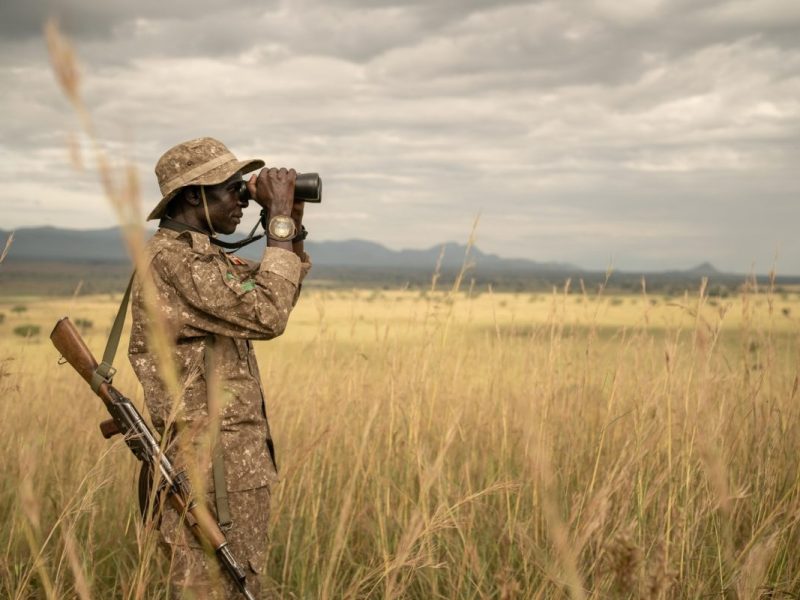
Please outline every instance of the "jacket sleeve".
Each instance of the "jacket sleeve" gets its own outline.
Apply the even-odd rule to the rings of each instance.
[[[302,288],[303,281],[310,271],[312,267],[312,263],[309,255],[304,252],[302,257],[301,257],[300,274],[298,285],[292,302],[293,306],[296,304],[299,298]]]
[[[235,338],[268,339],[281,335],[285,328],[296,297],[301,275],[301,260],[292,252],[278,248],[267,247],[258,268],[249,279],[242,281],[222,256],[217,252],[190,251],[178,254],[162,253],[152,262],[155,273],[171,286],[177,293],[180,305],[171,308],[170,321],[177,326],[179,337],[192,337],[206,332]]]

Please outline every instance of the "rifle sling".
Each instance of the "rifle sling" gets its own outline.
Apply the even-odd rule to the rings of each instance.
[[[231,528],[232,521],[228,499],[224,459],[219,435],[212,454],[212,473],[214,484],[214,490],[218,524],[224,532]],[[213,372],[212,348],[214,343],[214,335],[209,335],[206,339],[206,347],[204,353],[204,362],[207,400],[210,397],[210,379],[209,374]]]
[[[111,383],[116,370],[112,365],[117,351],[125,320],[132,286],[135,275],[135,270],[131,276],[116,315],[104,352],[102,361],[93,372],[90,384],[93,391],[97,394],[102,383]]]

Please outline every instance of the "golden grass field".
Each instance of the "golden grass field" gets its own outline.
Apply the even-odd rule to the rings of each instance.
[[[779,295],[751,288],[735,298],[710,299],[697,292],[680,298],[569,293],[520,294],[307,289],[281,339],[256,343],[282,479],[274,491],[267,586],[283,598],[793,598],[800,592],[798,350],[800,306],[796,292]],[[163,561],[154,558],[140,526],[135,498],[135,461],[120,441],[104,441],[96,426],[107,415],[100,401],[68,366],[61,366],[46,336],[60,315],[94,321],[85,338],[98,357],[119,300],[107,297],[5,298],[0,301],[0,458],[3,463],[0,598],[166,598]],[[142,406],[141,392],[122,351],[115,384]],[[22,323],[40,324],[42,333],[26,340],[12,333]]]

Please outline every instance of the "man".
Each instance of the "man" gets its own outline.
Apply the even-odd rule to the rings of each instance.
[[[248,584],[258,598],[259,574],[263,572],[271,486],[276,478],[276,462],[266,414],[266,405],[251,340],[273,338],[282,334],[310,266],[300,234],[303,204],[293,202],[295,174],[293,170],[264,169],[245,182],[241,174],[265,166],[262,160],[239,161],[222,143],[209,137],[182,142],[166,152],[158,161],[155,170],[163,197],[147,219],[160,219],[160,227],[146,246],[147,273],[136,281],[132,294],[133,322],[128,356],[144,389],[145,401],[154,426],[168,441],[167,454],[187,472],[200,499],[204,488],[233,552],[248,574]],[[174,509],[165,506],[160,516],[160,537],[171,558],[170,579],[177,595],[188,598],[240,598],[236,588],[205,553]],[[260,263],[252,263],[226,253],[216,243],[216,233],[234,233],[250,196],[270,214],[267,243]]]

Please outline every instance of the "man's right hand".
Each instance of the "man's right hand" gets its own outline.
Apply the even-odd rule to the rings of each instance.
[[[270,216],[291,216],[294,200],[294,191],[296,176],[296,171],[292,169],[280,168],[261,169],[260,174],[251,176],[247,184],[251,194],[256,203],[268,210]]]

